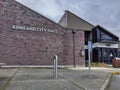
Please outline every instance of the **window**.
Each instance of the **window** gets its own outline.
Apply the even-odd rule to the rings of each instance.
[[[110,43],[108,42],[112,43],[110,42],[114,43],[114,42],[119,40],[119,38],[114,35],[106,30],[98,26],[92,29],[92,39],[93,43],[98,42],[105,42],[105,43],[107,42]]]
[[[102,32],[101,33],[101,41],[113,41],[112,37],[111,37],[108,35]]]
[[[97,33],[97,41],[106,42],[110,42],[115,41],[115,40],[114,36],[113,36],[107,32],[99,28],[96,28],[97,32],[96,35]]]
[[[88,45],[88,41],[90,37],[90,31],[85,31],[85,45]]]
[[[100,40],[100,31],[98,27],[97,30],[97,39]]]

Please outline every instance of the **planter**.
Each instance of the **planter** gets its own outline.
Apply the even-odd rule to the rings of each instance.
[[[120,60],[112,60],[112,63],[113,67],[118,68],[120,68]]]

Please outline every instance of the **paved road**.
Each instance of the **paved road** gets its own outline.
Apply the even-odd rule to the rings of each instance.
[[[120,75],[114,75],[111,82],[110,86],[108,90],[120,90]]]

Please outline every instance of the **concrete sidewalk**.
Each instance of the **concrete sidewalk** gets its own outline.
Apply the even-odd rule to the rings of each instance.
[[[44,69],[34,68],[36,69],[28,68],[22,68],[18,69],[1,69],[0,72],[0,77],[3,76],[3,72],[2,74],[3,71],[5,76],[6,74],[6,77],[11,78],[11,79],[9,83],[6,88],[6,90],[99,90],[105,88],[103,86],[105,85],[106,81],[108,78],[110,74],[107,70],[107,73],[106,70],[99,70],[101,69],[96,70],[92,70],[92,74],[90,78],[88,75],[88,70],[82,69],[74,68],[74,70],[72,69],[59,69],[58,72],[58,79],[53,79],[53,70],[51,69]],[[102,86],[103,88],[101,88]]]

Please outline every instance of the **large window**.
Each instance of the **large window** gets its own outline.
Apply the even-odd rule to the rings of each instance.
[[[105,30],[101,28],[97,27],[93,29],[95,30],[92,31],[93,35],[93,42],[111,42],[118,41],[118,38],[113,35]]]
[[[101,41],[114,41],[114,38],[113,40],[112,36],[105,34],[107,33],[102,32],[100,33],[101,35]]]

